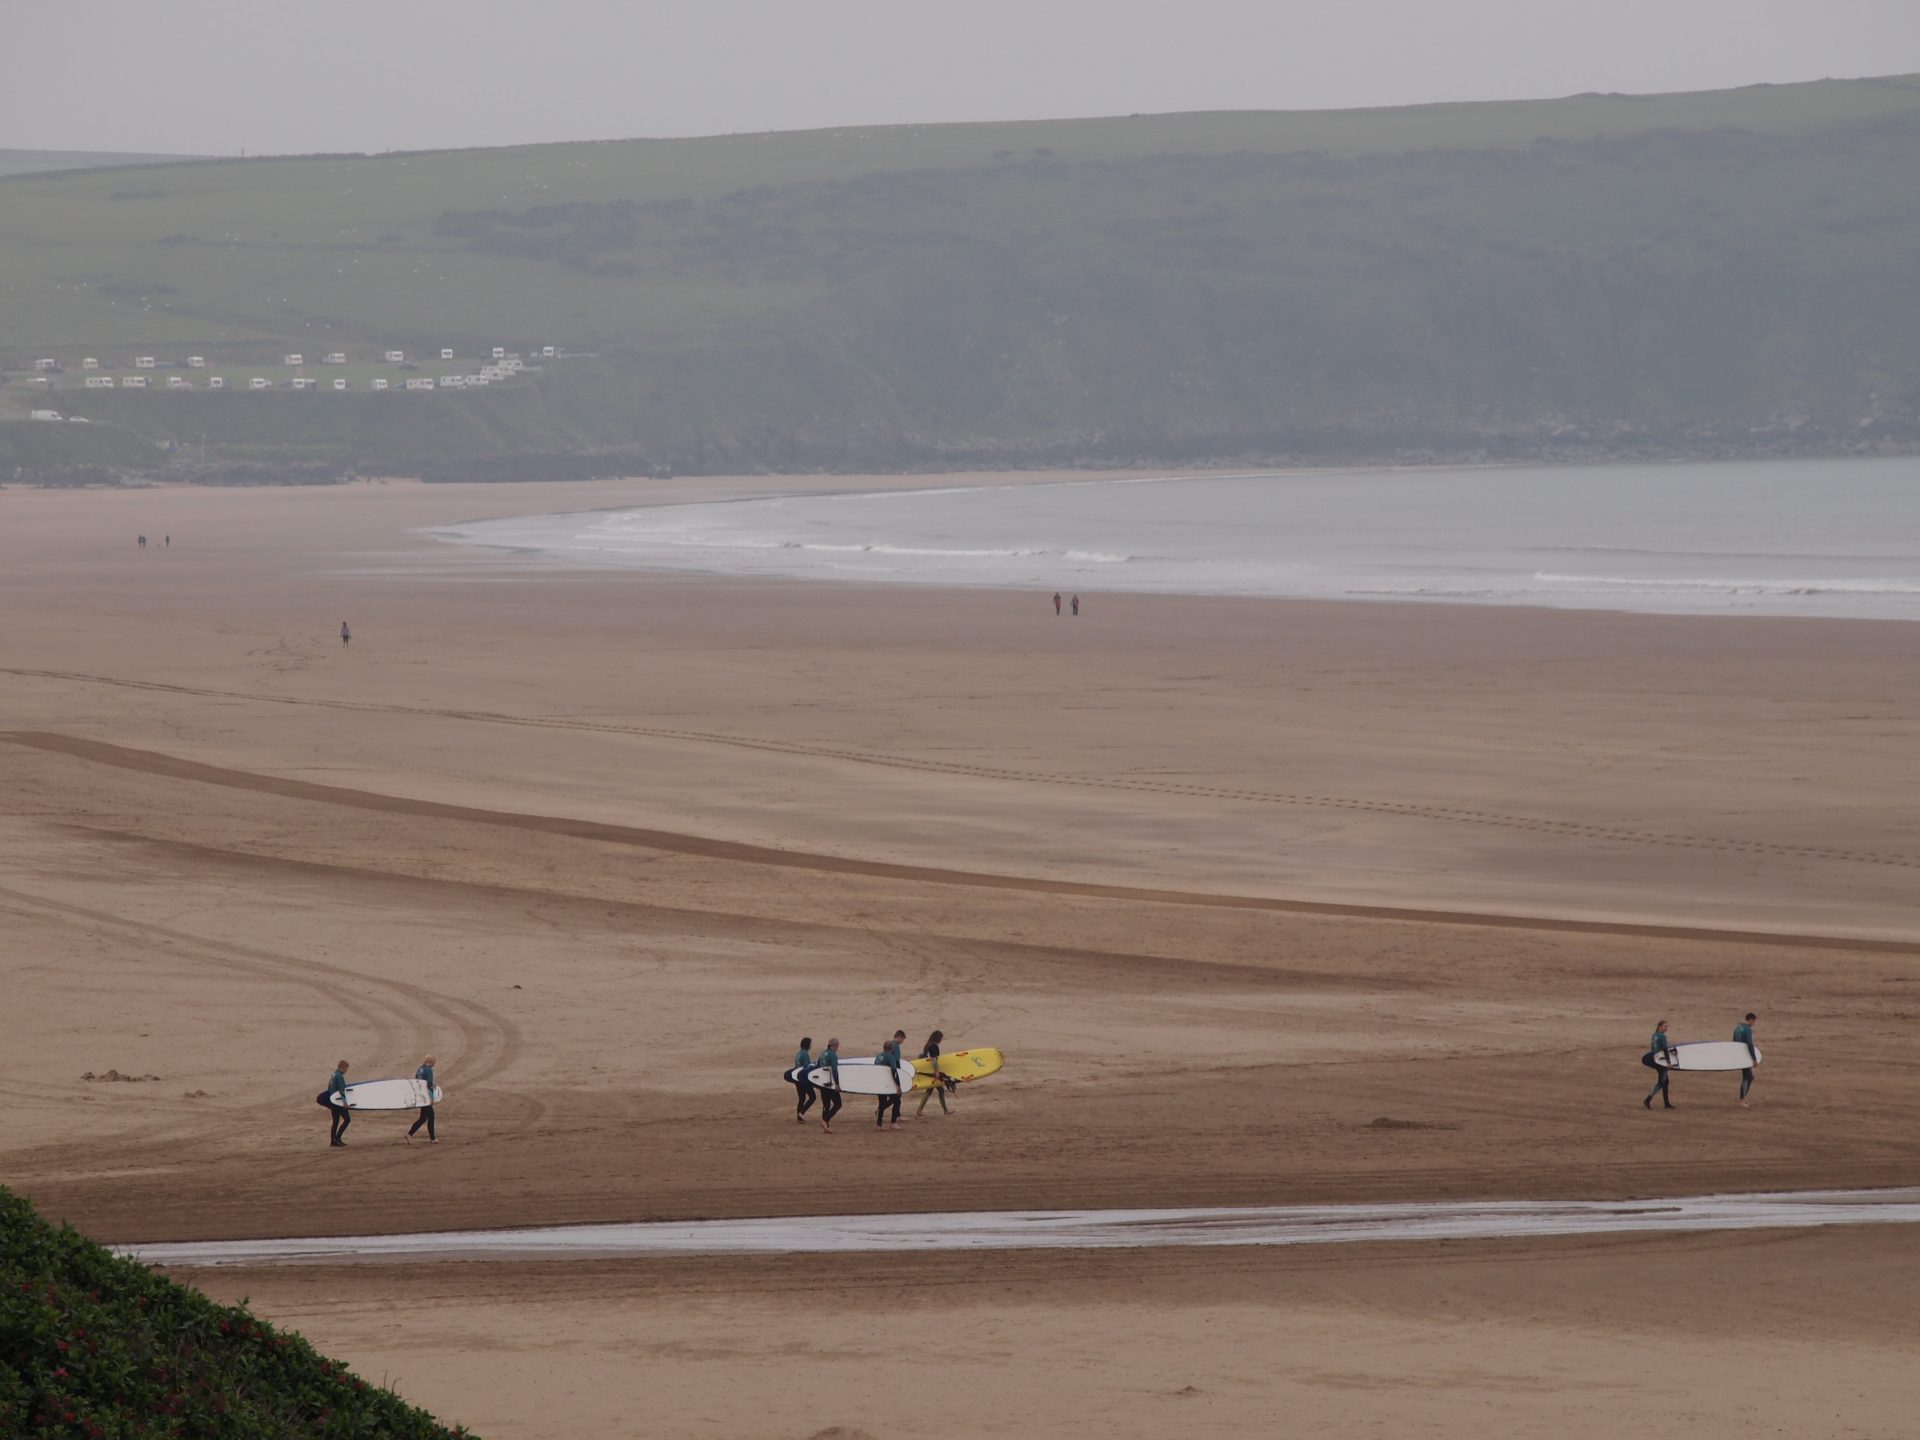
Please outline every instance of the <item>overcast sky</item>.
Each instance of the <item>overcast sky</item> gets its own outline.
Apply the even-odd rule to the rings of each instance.
[[[1920,0],[1075,0],[325,0],[303,6],[269,0],[0,0],[0,147],[212,153],[429,148],[906,122],[1049,117],[1226,108],[1293,109],[1563,95],[1588,90],[1649,92],[1920,71]]]

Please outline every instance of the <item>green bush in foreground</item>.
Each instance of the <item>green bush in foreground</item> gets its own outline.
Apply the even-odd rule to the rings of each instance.
[[[463,1440],[468,1431],[444,1425],[318,1353],[300,1336],[282,1333],[240,1308],[223,1306],[130,1260],[117,1257],[69,1228],[50,1226],[22,1199],[0,1186],[0,1436],[37,1440],[289,1440],[325,1437],[359,1440]]]

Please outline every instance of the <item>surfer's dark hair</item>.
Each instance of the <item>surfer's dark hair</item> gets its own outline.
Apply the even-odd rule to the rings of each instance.
[[[935,1044],[941,1041],[944,1037],[943,1031],[937,1029],[931,1032],[928,1040],[928,1044]]]
[[[1667,1024],[1668,1023],[1667,1019],[1663,1018],[1656,1022],[1656,1029]]]
[[[800,1042],[801,1049],[810,1049],[812,1045],[812,1038],[809,1036],[803,1036]]]
[[[1749,1022],[1753,1021],[1757,1018],[1754,1012],[1747,1012],[1744,1018]]]

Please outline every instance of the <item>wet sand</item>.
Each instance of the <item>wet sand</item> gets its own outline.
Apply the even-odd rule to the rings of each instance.
[[[377,1306],[365,1300],[367,1280],[348,1268],[200,1272],[199,1283],[297,1324],[315,1340],[489,1434],[614,1440],[639,1434],[817,1440],[880,1437],[926,1422],[1000,1438],[1095,1432],[1143,1440],[1176,1431],[1214,1438],[1290,1434],[1563,1437],[1591,1440],[1680,1428],[1692,1434],[1897,1437],[1909,1434],[1920,1378],[1910,1361],[1920,1330],[1911,1290],[1911,1231],[1879,1230],[1243,1251],[1028,1253],[995,1256],[813,1257],[514,1265],[445,1264],[379,1271]],[[882,1350],[860,1335],[878,1317],[920,1317],[912,1344]]]
[[[105,1241],[128,1242],[816,1213],[1655,1195],[1920,1183],[1911,1034],[1920,1006],[1920,819],[1909,802],[1920,761],[1920,626],[1092,596],[1082,618],[1055,620],[1043,597],[645,575],[569,575],[407,534],[449,520],[692,493],[674,484],[534,487],[359,486],[331,491],[0,493],[0,833],[0,957],[11,995],[0,1158],[8,1183]],[[427,1279],[228,1281],[373,1373],[403,1351],[402,1389],[502,1436],[627,1434],[589,1362],[645,1355],[674,1376],[645,1414],[659,1434],[742,1433],[749,1395],[718,1374],[841,1401],[773,1434],[893,1427],[916,1361],[869,1366],[860,1347],[811,1338],[741,1270],[714,1264],[688,1308],[585,1295],[539,1266],[420,1337],[396,1339],[387,1299]],[[857,1100],[833,1137],[796,1125],[777,1075],[803,1030],[868,1054],[897,1026],[1007,1050],[1009,1070],[961,1095],[954,1115],[879,1134]],[[340,1152],[312,1100],[337,1055],[361,1078],[408,1073],[428,1049],[439,1056],[445,1144],[407,1146],[404,1117],[360,1116]],[[1675,1112],[1647,1114],[1638,1051],[1662,1015],[1682,1038],[1720,1038],[1750,1008],[1769,1056],[1751,1111],[1733,1106],[1734,1076],[1677,1077]],[[1458,1326],[1425,1282],[1379,1336],[1379,1356],[1423,1332],[1462,1364],[1429,1429],[1475,1429],[1512,1387],[1469,1356],[1507,1333]],[[1509,1275],[1529,1353],[1584,1374],[1589,1335],[1529,1325],[1557,1249],[1532,1242],[1476,1262]],[[623,1339],[493,1368],[501,1328],[529,1308],[576,1335],[620,1313]],[[723,1363],[660,1360],[686,1316],[746,1318]],[[1760,1377],[1824,1344],[1843,1371],[1858,1329],[1833,1317],[1750,1357]],[[1806,1284],[1764,1236],[1712,1242],[1757,1285]],[[1026,1305],[1042,1324],[1103,1325],[1116,1280]],[[1036,1376],[1064,1408],[1112,1406],[1100,1361]],[[1205,1348],[1205,1316],[1144,1287],[1163,1344]],[[1258,1303],[1267,1348],[1313,1328],[1282,1291]],[[817,1303],[863,1303],[862,1266],[838,1261]],[[1668,1326],[1663,1375],[1723,1343]],[[576,1410],[514,1408],[565,1373]],[[1895,1244],[1796,1236],[1794,1256]],[[1005,1262],[948,1258],[993,1286]],[[172,549],[135,551],[139,531],[173,534]],[[1609,1344],[1640,1345],[1624,1307]]]

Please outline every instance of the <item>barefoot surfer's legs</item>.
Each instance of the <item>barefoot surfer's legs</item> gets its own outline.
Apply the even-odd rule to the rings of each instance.
[[[436,1140],[434,1107],[430,1105],[421,1107],[418,1117],[406,1134],[410,1137],[415,1134],[424,1125],[427,1130],[430,1142]]]

